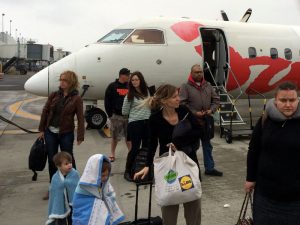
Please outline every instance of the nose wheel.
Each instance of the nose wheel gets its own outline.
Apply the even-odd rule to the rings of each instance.
[[[89,128],[96,129],[102,129],[106,123],[107,121],[107,116],[105,112],[99,108],[93,107],[88,110],[86,110],[85,114],[85,118]]]

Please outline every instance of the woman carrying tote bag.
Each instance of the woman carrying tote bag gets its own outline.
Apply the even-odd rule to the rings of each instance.
[[[159,87],[153,97],[150,97],[147,103],[153,111],[149,119],[150,133],[150,139],[149,150],[147,160],[147,166],[145,167],[139,172],[135,174],[134,179],[143,178],[149,173],[149,169],[153,163],[154,156],[159,142],[159,154],[160,156],[169,151],[169,143],[173,142],[173,131],[176,125],[185,117],[191,121],[192,130],[188,138],[176,142],[173,148],[179,149],[183,149],[187,146],[199,140],[200,134],[199,128],[193,116],[186,107],[178,105],[180,101],[177,88],[168,84],[166,84]],[[184,214],[187,225],[201,225],[201,201],[199,196],[199,199],[184,203]],[[175,205],[161,206],[163,222],[164,225],[176,225],[178,216],[179,204]],[[196,149],[195,149],[187,154],[198,166],[198,162],[196,154]]]

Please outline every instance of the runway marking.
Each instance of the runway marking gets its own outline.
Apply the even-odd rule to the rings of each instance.
[[[14,103],[8,107],[9,111],[15,115],[19,116],[20,117],[26,118],[38,121],[40,120],[40,115],[37,115],[23,110],[22,107],[29,103],[40,100],[45,98],[47,97],[38,97],[34,98],[20,101]]]

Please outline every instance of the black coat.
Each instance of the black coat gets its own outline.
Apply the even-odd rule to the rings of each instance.
[[[247,181],[256,181],[255,189],[262,195],[272,199],[284,201],[300,201],[300,119],[291,119],[283,121],[275,121],[268,117],[262,124],[261,119],[259,120],[254,129],[252,137],[249,146],[247,162]]]

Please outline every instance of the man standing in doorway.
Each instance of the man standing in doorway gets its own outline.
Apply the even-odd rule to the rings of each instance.
[[[110,83],[105,92],[105,97],[104,101],[105,109],[110,121],[110,128],[112,136],[111,145],[111,154],[109,158],[111,162],[115,161],[115,151],[118,142],[124,135],[128,150],[131,148],[130,144],[127,140],[127,127],[128,121],[127,117],[122,115],[122,107],[124,98],[128,91],[128,81],[130,73],[130,70],[126,68],[122,68],[119,72],[119,78],[114,81],[115,82]]]
[[[194,64],[191,69],[191,73],[188,79],[188,82],[182,85],[180,89],[180,98],[181,104],[186,105],[194,114],[203,128],[203,134],[201,137],[201,141],[203,150],[203,154],[205,170],[205,175],[218,176],[222,176],[223,173],[215,169],[215,165],[212,153],[213,148],[209,139],[213,138],[213,133],[209,131],[213,131],[213,121],[212,114],[218,109],[220,101],[218,96],[211,84],[204,79],[204,72],[199,64]]]

